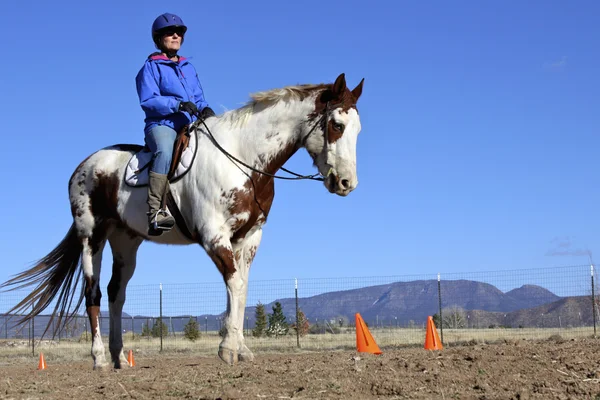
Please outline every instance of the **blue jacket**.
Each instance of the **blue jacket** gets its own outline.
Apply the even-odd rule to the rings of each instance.
[[[144,131],[147,133],[149,129],[156,125],[166,125],[178,131],[185,125],[196,120],[196,116],[191,116],[186,112],[178,111],[180,102],[185,101],[191,101],[195,103],[199,111],[208,106],[194,66],[185,57],[180,57],[179,62],[175,62],[162,55],[150,55],[136,76],[136,85],[140,104],[146,115]]]

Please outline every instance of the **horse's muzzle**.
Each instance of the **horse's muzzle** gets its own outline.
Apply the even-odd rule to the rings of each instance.
[[[326,187],[330,193],[334,193],[341,196],[346,196],[356,188],[358,182],[356,178],[344,177],[332,172],[326,178],[324,182]]]

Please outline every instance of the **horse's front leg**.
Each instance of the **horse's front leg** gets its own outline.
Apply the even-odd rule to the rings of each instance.
[[[239,245],[234,248],[240,252],[239,259],[235,273],[239,278],[241,286],[237,300],[239,310],[237,324],[239,328],[237,332],[238,336],[238,361],[253,361],[254,357],[253,352],[245,345],[244,330],[244,320],[247,296],[248,288],[249,274],[250,268],[262,238],[262,229],[258,228],[252,233],[247,236]]]
[[[241,312],[243,317],[243,310],[238,309],[240,304],[239,299],[244,291],[244,285],[240,274],[237,269],[241,253],[234,253],[230,240],[222,236],[214,236],[205,247],[205,249],[223,276],[227,292],[227,305],[226,314],[224,320],[224,326],[225,332],[224,337],[219,346],[218,355],[222,360],[231,365],[236,364],[238,360],[238,353],[240,332],[244,326],[239,324]]]

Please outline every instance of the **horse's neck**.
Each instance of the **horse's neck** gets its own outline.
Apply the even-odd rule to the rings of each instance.
[[[281,102],[263,109],[261,105],[256,106],[257,110],[236,116],[235,120],[225,117],[221,123],[217,121],[215,127],[219,133],[217,141],[228,144],[222,146],[226,149],[231,149],[231,153],[235,155],[249,165],[267,172],[274,173],[291,157],[298,148],[301,139],[298,127],[306,118],[309,113],[314,109],[314,100],[312,107],[309,101],[291,100],[287,102]]]

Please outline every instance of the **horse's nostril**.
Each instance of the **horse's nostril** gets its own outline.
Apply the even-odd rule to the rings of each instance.
[[[341,185],[343,189],[348,189],[350,186],[350,181],[347,179],[342,179],[341,181]]]

